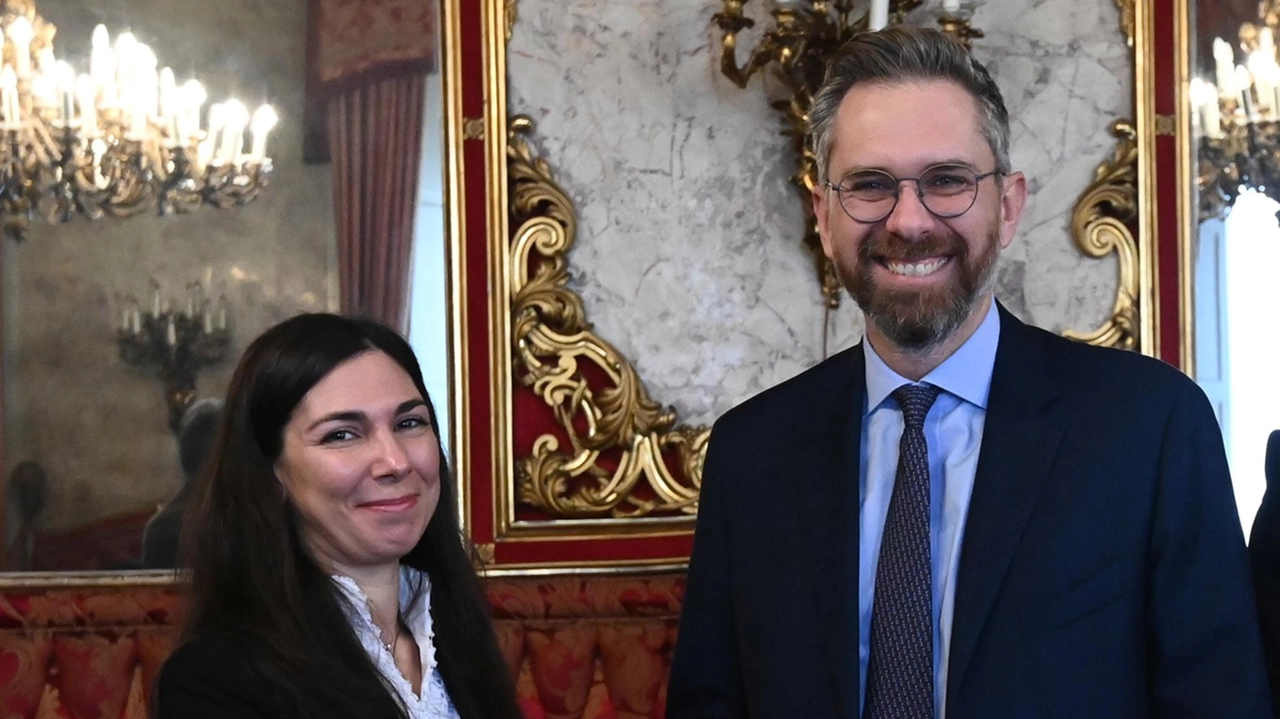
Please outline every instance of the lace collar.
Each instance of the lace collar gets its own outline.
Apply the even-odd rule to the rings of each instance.
[[[416,694],[408,680],[402,675],[384,644],[373,618],[368,598],[354,580],[342,575],[330,575],[333,581],[347,599],[349,604],[348,619],[370,659],[400,698],[412,719],[458,719],[458,715],[449,698],[437,666],[434,643],[434,634],[430,609],[430,581],[427,574],[403,565],[400,572],[399,607],[405,626],[412,635],[419,649],[422,672],[421,695]]]

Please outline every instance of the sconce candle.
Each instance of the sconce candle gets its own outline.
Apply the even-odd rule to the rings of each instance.
[[[961,0],[944,0],[942,7],[944,11],[955,13],[961,11]]]
[[[870,30],[875,31],[881,30],[888,25],[889,15],[889,4],[890,0],[871,0],[869,11],[868,25]]]

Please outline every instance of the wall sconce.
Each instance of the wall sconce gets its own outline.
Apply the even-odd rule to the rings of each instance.
[[[783,135],[789,139],[797,161],[791,180],[801,195],[806,217],[803,242],[812,254],[828,313],[839,306],[842,288],[833,265],[823,254],[810,199],[812,190],[817,181],[816,160],[807,142],[807,116],[814,95],[821,85],[829,60],[844,43],[858,32],[904,22],[906,14],[922,5],[922,0],[872,0],[864,13],[855,14],[853,0],[776,0],[772,14],[775,25],[766,31],[743,65],[737,63],[737,33],[756,24],[743,13],[747,0],[723,0],[723,8],[711,18],[722,32],[721,72],[739,87],[745,87],[751,78],[765,68],[773,68],[791,94],[790,100],[774,102],[773,107],[782,115]],[[971,39],[984,36],[970,25],[971,11],[964,8],[959,0],[945,0],[937,18],[942,30],[969,47]]]
[[[218,363],[225,357],[229,341],[227,300],[224,293],[215,302],[206,296],[203,286],[198,282],[188,285],[185,306],[179,310],[171,309],[168,300],[163,298],[158,282],[153,281],[149,308],[141,309],[136,299],[131,296],[124,299],[117,339],[121,359],[133,366],[157,366],[159,378],[163,381],[170,429],[176,432],[183,414],[195,398],[197,376],[200,368]]]

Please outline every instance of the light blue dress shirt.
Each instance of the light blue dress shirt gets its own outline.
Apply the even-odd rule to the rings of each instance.
[[[977,467],[1000,328],[998,312],[994,300],[974,335],[921,381],[943,389],[925,419],[924,432],[928,449],[931,489],[930,512],[930,544],[932,564],[935,712],[938,719],[945,719],[945,697],[956,582],[965,525]],[[860,554],[859,575],[859,620],[860,696],[865,700],[874,586],[882,535],[895,479],[900,441],[904,426],[902,412],[890,394],[901,385],[911,383],[887,366],[868,341],[863,343],[866,360],[866,393],[864,401],[861,446],[859,509]]]

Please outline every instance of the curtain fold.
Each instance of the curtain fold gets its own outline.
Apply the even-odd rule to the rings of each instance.
[[[369,81],[333,95],[328,104],[329,149],[333,164],[335,218],[337,223],[340,305],[344,313],[371,317],[404,332],[406,325],[414,223],[423,127],[425,72]]]

